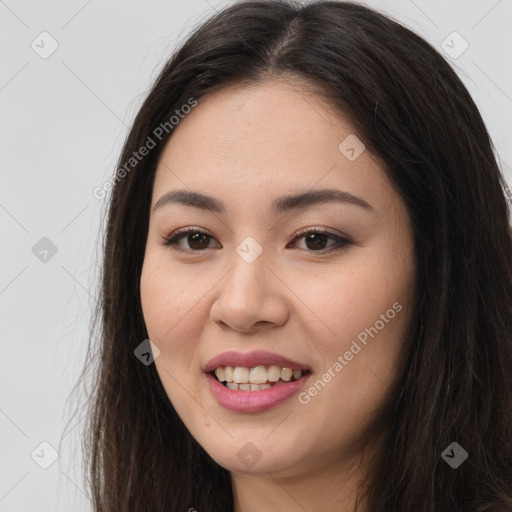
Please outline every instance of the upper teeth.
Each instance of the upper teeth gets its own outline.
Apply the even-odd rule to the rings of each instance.
[[[280,379],[287,382],[291,380],[292,376],[297,381],[302,375],[302,370],[293,370],[290,368],[272,365],[268,367],[263,366],[249,367],[232,366],[218,367],[215,371],[215,375],[220,382],[232,382],[240,384],[244,384],[248,383],[255,384],[263,384],[267,382],[276,382]]]

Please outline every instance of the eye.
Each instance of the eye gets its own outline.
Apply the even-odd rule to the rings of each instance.
[[[209,239],[214,239],[211,235],[205,233],[194,227],[189,227],[185,228],[181,228],[175,231],[163,240],[160,244],[164,246],[176,246],[178,250],[188,250],[181,247],[179,247],[179,242],[186,237],[186,241],[189,241],[189,246],[193,251],[198,252],[208,248],[209,242],[208,244]]]
[[[307,249],[311,250],[308,252],[318,252],[325,253],[341,249],[351,243],[348,239],[322,230],[321,228],[303,228],[296,233],[296,236],[293,242],[295,242],[300,239],[304,239]],[[329,239],[336,242],[326,249],[325,245]]]
[[[341,249],[351,243],[348,239],[323,231],[319,228],[303,228],[297,232],[292,244],[301,239],[304,239],[306,244],[306,251],[325,253]],[[184,251],[192,250],[192,252],[200,252],[206,249],[210,248],[210,242],[214,237],[194,227],[187,227],[176,230],[166,237],[159,244],[165,246],[175,246],[177,250]],[[188,249],[178,246],[183,238],[187,240],[189,248]],[[336,242],[330,246],[325,247],[326,243],[329,239]]]

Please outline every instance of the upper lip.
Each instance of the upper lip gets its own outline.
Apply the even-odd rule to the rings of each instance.
[[[282,367],[286,367],[295,370],[301,369],[306,370],[310,370],[307,365],[294,361],[281,355],[265,351],[242,352],[234,351],[229,351],[220,354],[211,359],[205,366],[203,370],[206,374],[219,367],[228,365],[233,366],[251,367],[276,365]]]

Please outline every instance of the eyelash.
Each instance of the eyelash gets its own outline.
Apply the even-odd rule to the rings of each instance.
[[[311,234],[322,234],[338,242],[336,245],[326,249],[314,250],[302,249],[308,252],[324,254],[340,250],[351,243],[348,239],[323,231],[319,228],[303,228],[296,232],[293,241],[294,242],[301,238]],[[163,246],[170,247],[177,244],[184,237],[191,233],[205,235],[213,239],[214,237],[194,227],[185,227],[176,230],[162,240],[159,244]],[[180,249],[176,248],[175,250],[186,252],[203,252],[208,248],[199,250],[189,249]]]

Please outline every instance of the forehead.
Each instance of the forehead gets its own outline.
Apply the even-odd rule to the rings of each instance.
[[[303,189],[340,187],[351,188],[353,193],[361,194],[384,193],[389,186],[380,160],[364,149],[356,159],[349,160],[343,152],[347,139],[352,145],[359,140],[351,123],[323,99],[297,84],[268,81],[256,85],[227,87],[198,100],[198,104],[175,128],[160,157],[155,180],[153,205],[161,193],[173,188],[186,188],[218,191],[227,201],[234,195],[254,196],[257,192],[267,196],[275,191],[285,192]]]

